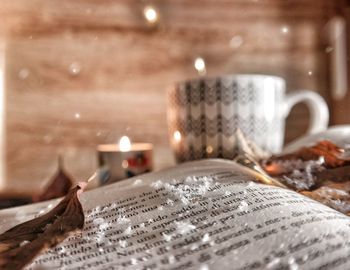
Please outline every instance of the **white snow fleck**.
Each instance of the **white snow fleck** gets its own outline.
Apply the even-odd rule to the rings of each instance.
[[[169,260],[170,265],[171,264],[175,263],[175,261],[176,261],[174,256],[172,255],[171,254],[168,258]]]
[[[295,258],[294,257],[290,257],[288,260],[289,268],[289,270],[297,270],[299,269],[298,265],[295,261]]]
[[[162,187],[163,186],[163,182],[161,180],[157,180],[157,181],[151,183],[151,187],[156,188],[154,189],[158,189]]]
[[[176,221],[175,223],[177,227],[177,231],[182,234],[185,234],[196,228],[197,227],[192,224],[184,221],[180,221],[178,222]]]
[[[99,225],[99,229],[104,230],[108,228],[109,226],[107,222],[103,223]]]
[[[202,265],[201,265],[199,269],[202,270],[209,270],[209,266],[205,264],[204,264]]]
[[[275,258],[269,262],[266,266],[267,269],[275,268],[280,262],[281,261],[280,258]]]
[[[203,235],[202,242],[208,242],[210,239],[210,237],[208,233],[207,233]]]
[[[248,203],[245,201],[241,201],[238,208],[240,211],[247,211],[248,209]]]
[[[195,176],[189,176],[185,178],[183,183],[172,184],[170,183],[164,183],[163,186],[166,191],[172,196],[176,198],[184,204],[194,203],[198,202],[199,199],[205,195],[214,182],[214,179],[210,177],[204,176],[199,177]]]
[[[132,231],[131,226],[129,226],[124,230],[124,234],[129,235],[130,235]]]
[[[117,220],[117,223],[120,224],[130,223],[130,219],[125,217],[126,216],[119,216]]]
[[[119,245],[124,248],[127,247],[127,241],[123,240],[119,240]]]
[[[104,223],[104,218],[100,217],[101,218],[97,218],[93,220],[93,224],[95,225],[99,225]]]
[[[194,243],[195,244],[191,245],[190,249],[193,250],[197,249],[198,248],[198,244]]]
[[[143,181],[142,179],[136,179],[133,183],[134,186],[142,185]]]
[[[168,234],[163,233],[163,236],[164,240],[169,242],[170,240],[171,242],[172,236],[170,235],[166,235]]]
[[[135,258],[131,258],[131,263],[132,265],[136,265],[137,263],[137,259]]]
[[[173,206],[174,205],[174,201],[169,198],[167,198],[167,202],[166,200],[167,205]]]

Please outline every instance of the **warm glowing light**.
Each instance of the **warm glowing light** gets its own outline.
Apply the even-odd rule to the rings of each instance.
[[[195,69],[197,70],[200,75],[204,75],[206,72],[206,65],[204,59],[200,57],[199,57],[195,59],[194,64]]]
[[[79,74],[81,71],[81,66],[78,62],[74,62],[69,65],[69,70],[70,74],[75,76]]]
[[[308,71],[308,75],[310,76],[314,73],[312,71]]]
[[[281,31],[283,34],[287,34],[289,32],[289,28],[287,26],[283,26],[281,29]]]
[[[120,151],[125,152],[130,151],[131,149],[131,144],[130,139],[126,136],[122,136],[120,140],[119,141],[119,147]]]
[[[180,132],[179,131],[175,131],[173,135],[174,139],[176,142],[180,142],[182,137]]]
[[[156,9],[152,6],[146,6],[143,11],[144,16],[147,21],[148,22],[152,24],[156,23],[158,20],[158,13]]]
[[[210,154],[213,152],[213,147],[209,145],[206,147],[206,151],[209,155]]]
[[[75,113],[75,117],[76,119],[80,119],[81,115],[80,117],[80,113]]]

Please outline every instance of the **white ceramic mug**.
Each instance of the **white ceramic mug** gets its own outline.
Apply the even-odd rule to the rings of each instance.
[[[286,84],[284,79],[276,76],[240,74],[236,75],[229,75],[216,78],[204,78],[177,83],[169,92],[168,117],[168,122],[171,146],[178,162],[206,158],[233,158],[234,136],[236,129],[240,128],[248,138],[264,149],[273,153],[277,153],[281,151],[284,139],[285,120],[293,106],[300,102],[305,102],[309,109],[311,117],[308,132],[310,134],[322,131],[327,128],[329,117],[329,111],[326,103],[320,95],[312,91],[306,90],[299,90],[286,94]]]

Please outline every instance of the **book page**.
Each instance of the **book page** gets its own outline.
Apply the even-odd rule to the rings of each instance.
[[[257,176],[246,169],[232,162],[214,160],[189,163],[163,172],[146,175],[140,178],[135,178],[85,193],[81,198],[86,214],[85,228],[82,233],[69,238],[55,248],[38,257],[27,269],[154,269],[294,269],[350,269],[350,219],[346,216],[292,191],[256,183]],[[0,216],[7,215],[7,221],[11,221],[18,215],[9,211],[0,212]],[[12,222],[8,222],[0,228],[1,232]],[[50,205],[40,204],[43,212]]]

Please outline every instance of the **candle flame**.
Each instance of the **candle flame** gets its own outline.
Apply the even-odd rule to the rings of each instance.
[[[126,136],[122,136],[120,140],[119,141],[119,147],[120,151],[125,152],[130,151],[131,149],[131,144],[130,139]]]

